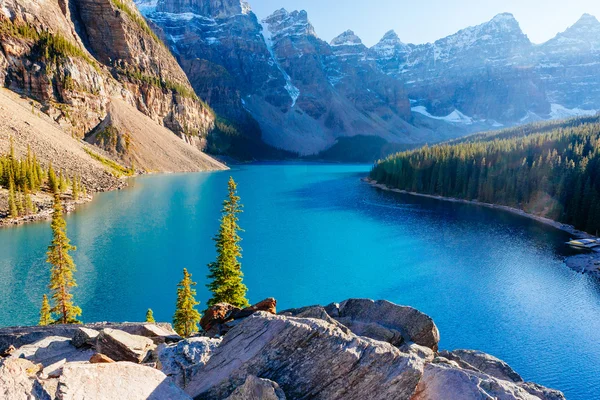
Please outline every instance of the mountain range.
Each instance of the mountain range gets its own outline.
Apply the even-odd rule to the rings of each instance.
[[[199,96],[207,101],[237,136],[261,141],[272,147],[303,155],[325,154],[341,144],[347,149],[354,142],[361,147],[371,142],[386,150],[445,140],[472,132],[502,128],[539,120],[594,114],[600,109],[600,24],[596,18],[586,14],[570,28],[542,45],[533,44],[523,32],[514,16],[505,12],[478,26],[467,28],[433,43],[416,45],[403,43],[394,31],[387,32],[379,43],[369,49],[350,29],[328,43],[319,38],[305,11],[278,10],[260,21],[245,0],[138,0],[137,5],[154,30],[169,46]],[[218,152],[235,145],[234,134],[227,145],[220,134],[211,141],[218,145],[212,150]]]

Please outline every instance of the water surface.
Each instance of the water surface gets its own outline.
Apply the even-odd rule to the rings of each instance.
[[[484,350],[505,360],[527,379],[563,390],[569,399],[594,399],[600,391],[600,282],[565,267],[567,234],[510,213],[469,205],[457,204],[380,191],[360,182],[370,168],[362,165],[266,164],[243,166],[227,172],[152,176],[133,179],[130,189],[98,195],[94,201],[68,216],[68,234],[79,250],[73,255],[78,266],[76,300],[83,309],[85,321],[142,321],[147,308],[153,308],[156,320],[170,320],[174,310],[176,285],[186,266],[198,283],[198,298],[204,305],[209,296],[205,287],[206,265],[215,258],[212,238],[218,227],[219,212],[229,174],[235,177],[246,210],[242,217],[245,279],[252,303],[272,296],[278,299],[279,309],[360,297],[384,299],[416,307],[432,316],[441,331],[441,348],[468,348]],[[51,236],[48,222],[0,230],[0,326],[36,323],[42,295],[46,290],[49,274],[44,255]]]

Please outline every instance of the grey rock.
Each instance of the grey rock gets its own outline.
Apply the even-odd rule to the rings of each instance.
[[[541,399],[531,394],[513,382],[497,379],[480,372],[461,368],[454,362],[442,359],[436,359],[437,362],[428,364],[425,368],[423,376],[411,400],[472,399],[530,400]]]
[[[68,362],[87,361],[94,352],[90,350],[78,349],[72,345],[69,338],[57,336],[49,336],[34,343],[22,346],[15,351],[9,356],[12,358],[24,358],[36,364],[41,364],[44,368],[57,363],[62,364]],[[56,365],[54,369],[58,367]]]
[[[316,319],[277,316],[261,312],[250,316],[228,333],[205,365],[197,370],[185,390],[195,398],[223,398],[229,396],[236,387],[243,385],[249,375],[253,375],[276,382],[289,398],[340,399],[350,400],[364,399],[367,392],[370,399],[410,399],[420,379],[425,362],[415,354],[404,353],[388,343],[377,341],[347,333],[332,324]]]
[[[519,383],[519,386],[529,393],[533,395],[542,400],[565,400],[565,397],[563,393],[557,390],[552,389],[544,387],[538,384],[530,382]]]
[[[437,351],[439,340],[439,332],[433,320],[425,314],[411,307],[397,305],[385,300],[376,301],[365,299],[351,299],[338,304],[330,304],[325,308],[330,315],[358,335],[389,342],[397,346],[401,344],[403,339],[431,349]]]
[[[156,346],[151,339],[144,337],[130,334],[117,329],[105,328],[100,333],[97,338],[96,345],[96,351],[105,355],[116,361],[128,361],[137,363],[141,363],[145,361]]]
[[[146,324],[142,326],[138,335],[150,338],[155,344],[164,343],[171,343],[178,342],[183,339],[172,328],[170,329],[154,324]]]
[[[50,400],[54,397],[44,387],[36,375],[41,367],[25,359],[13,358],[7,359],[0,359],[0,398],[8,400]]]
[[[181,388],[185,388],[194,369],[196,369],[204,365],[221,342],[221,339],[212,339],[204,337],[197,337],[183,340],[175,344],[166,345],[162,344],[157,348],[158,358],[158,366],[161,371],[173,379],[176,384]]]
[[[300,318],[311,318],[320,319],[325,321],[336,326],[347,333],[351,332],[347,327],[340,323],[331,316],[328,313],[324,307],[316,305],[318,306],[311,306],[299,308],[295,309],[285,310],[279,313],[279,315]]]
[[[78,400],[82,399],[91,400],[121,399],[134,400],[187,400],[191,399],[164,374],[156,369],[127,362],[119,362],[115,363],[91,364],[65,364],[58,386],[57,399],[62,400]]]
[[[83,346],[91,347],[95,344],[95,340],[100,333],[96,330],[83,327],[79,327],[75,332],[71,341],[73,345],[78,348],[85,347]]]
[[[495,357],[480,351],[470,350],[463,350],[461,349],[450,352],[444,351],[440,352],[440,355],[451,360],[456,360],[456,358],[467,363],[478,370],[496,378],[506,380],[517,383],[523,382],[522,377],[517,373],[505,362]]]
[[[285,394],[278,384],[270,380],[258,378],[252,375],[249,375],[243,385],[238,387],[234,391],[226,400],[286,400]]]

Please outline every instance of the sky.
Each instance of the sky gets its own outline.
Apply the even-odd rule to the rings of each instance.
[[[463,28],[479,24],[489,20],[499,13],[508,12],[512,13],[520,24],[522,30],[533,43],[543,43],[576,22],[585,12],[600,18],[600,1],[596,0],[425,0],[418,1],[393,0],[248,0],[253,10],[259,18],[264,18],[277,9],[284,8],[289,11],[305,9],[308,13],[309,19],[314,26],[318,36],[327,41],[349,29],[353,30],[368,47],[377,43],[386,32],[394,28],[403,42],[417,44],[431,42],[454,33]]]

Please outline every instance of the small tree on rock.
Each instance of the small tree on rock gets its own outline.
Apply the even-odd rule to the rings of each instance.
[[[183,271],[184,277],[178,285],[177,292],[176,310],[173,319],[174,330],[182,337],[188,337],[192,334],[198,331],[198,326],[201,316],[199,312],[194,308],[200,303],[195,300],[196,290],[192,288],[197,284],[192,281],[192,276],[185,268]]]
[[[42,305],[40,311],[40,316],[39,325],[41,326],[45,326],[50,325],[55,322],[52,318],[51,313],[51,308],[46,294],[43,295]]]
[[[153,316],[153,312],[152,309],[148,309],[146,314],[145,321],[145,322],[150,323],[154,323],[156,322]]]
[[[224,200],[219,232],[214,238],[217,254],[216,261],[209,264],[209,273],[208,277],[211,281],[207,286],[212,293],[212,297],[208,302],[208,307],[220,303],[225,302],[241,308],[249,306],[249,302],[246,298],[247,287],[243,283],[243,275],[239,259],[242,255],[242,250],[240,244],[241,238],[238,233],[242,230],[238,224],[238,214],[242,212],[242,205],[237,194],[237,185],[231,176],[228,183],[228,197]]]
[[[73,274],[76,270],[74,262],[69,252],[77,249],[70,244],[66,231],[66,222],[63,216],[63,209],[59,195],[55,193],[54,203],[54,207],[51,226],[53,234],[53,239],[47,253],[47,262],[52,265],[51,270],[51,275],[49,288],[52,294],[53,306],[51,310],[52,313],[58,314],[58,318],[54,323],[63,324],[68,324],[81,323],[76,318],[82,314],[82,309],[74,305],[71,289],[77,286]]]

